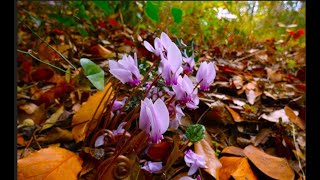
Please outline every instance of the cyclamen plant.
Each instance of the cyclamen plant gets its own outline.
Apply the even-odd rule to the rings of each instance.
[[[127,84],[134,88],[139,86],[142,91],[145,95],[140,101],[140,107],[138,123],[139,128],[147,133],[150,144],[159,143],[164,139],[164,135],[169,128],[176,129],[179,127],[181,118],[185,115],[183,110],[186,109],[194,110],[198,108],[199,101],[198,92],[198,86],[200,85],[199,91],[208,91],[215,78],[216,74],[214,63],[202,62],[195,78],[196,82],[193,83],[190,78],[195,68],[194,51],[189,58],[185,52],[183,55],[178,47],[169,37],[166,33],[162,32],[160,38],[155,38],[153,47],[147,40],[143,42],[145,48],[159,58],[159,61],[153,63],[156,68],[159,76],[141,79],[138,62],[136,53],[133,58],[129,55],[124,57],[120,60],[109,60],[110,73],[123,84]],[[191,150],[187,150],[184,157],[186,165],[190,167],[188,175],[192,175],[196,172],[198,168],[206,168],[205,160],[202,156],[195,153]],[[146,161],[141,168],[151,173],[154,173],[163,169],[163,162]],[[114,100],[112,104],[112,114],[117,114],[127,105],[130,98],[126,97],[121,100]],[[126,122],[122,122],[117,129],[112,131],[115,135],[126,134]],[[106,133],[96,138],[95,147],[104,145],[103,140],[106,135]],[[164,81],[163,85],[159,86],[159,81]],[[147,82],[142,82],[146,79],[150,80]],[[201,179],[198,175],[197,179]],[[189,177],[185,177],[187,180]]]

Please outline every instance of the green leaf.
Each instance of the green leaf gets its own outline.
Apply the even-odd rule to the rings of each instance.
[[[83,28],[79,28],[78,31],[79,32],[81,36],[87,37],[88,36],[88,32],[84,29]]]
[[[196,125],[191,125],[187,128],[186,133],[187,138],[192,142],[197,142],[204,138],[205,134],[205,127],[203,125],[199,124],[194,124]]]
[[[47,15],[50,17],[48,18],[52,18],[56,20],[60,23],[61,23],[67,26],[73,26],[77,25],[77,23],[74,19],[73,17],[62,15],[52,14]]]
[[[86,58],[81,58],[80,61],[80,63],[84,70],[84,72],[86,76],[94,86],[98,89],[102,91],[104,88],[104,72],[100,67],[90,60]]]
[[[148,1],[146,4],[146,6],[145,10],[144,10],[147,16],[152,20],[156,22],[159,22],[159,12],[158,14],[159,8],[157,6],[153,5],[154,4]]]
[[[174,20],[175,23],[180,24],[182,20],[182,10],[179,8],[172,8],[171,12],[173,16]]]
[[[86,13],[84,5],[81,5],[79,8],[78,16],[82,17],[86,19],[89,19],[89,17]]]
[[[105,13],[107,15],[113,13],[113,9],[112,9],[107,1],[94,1],[94,4],[98,7],[102,9]]]

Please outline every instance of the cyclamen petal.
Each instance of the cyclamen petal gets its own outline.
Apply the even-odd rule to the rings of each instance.
[[[169,113],[167,108],[163,100],[159,99],[153,104],[151,100],[147,97],[141,104],[140,115],[139,128],[146,131],[149,135],[149,139],[154,143],[159,143],[163,138],[162,134],[165,133],[168,128],[169,124]]]
[[[178,179],[181,180],[201,180],[201,178],[199,174],[196,178],[197,179],[194,179],[188,176],[184,176]]]
[[[186,151],[185,150],[185,154],[184,159],[186,163],[187,166],[190,167],[189,172],[188,170],[188,175],[190,175],[194,174],[197,170],[199,168],[207,168],[206,163],[204,156],[194,153],[191,149]]]
[[[143,167],[141,169],[147,170],[148,172],[153,173],[159,171],[163,168],[162,163],[163,162],[157,162],[147,161]]]
[[[130,56],[123,56],[123,58],[117,62],[113,60],[109,60],[109,66],[110,68],[109,72],[123,83],[128,83],[131,85],[136,85],[140,83],[140,73],[138,67],[137,61],[136,54],[134,55],[134,59]]]
[[[202,62],[198,70],[196,77],[196,80],[199,84],[200,82],[200,90],[207,91],[209,90],[209,87],[210,85],[214,80],[216,76],[216,70],[215,70],[213,62],[208,63],[206,62]]]
[[[187,75],[184,75],[184,77],[179,76],[177,82],[178,80],[177,85],[173,85],[172,88],[176,96],[175,95],[175,99],[179,101],[177,101],[181,106],[182,107],[186,105],[187,107],[191,109],[195,109],[198,108],[199,100],[197,94],[197,88],[194,89],[194,87],[191,81]]]

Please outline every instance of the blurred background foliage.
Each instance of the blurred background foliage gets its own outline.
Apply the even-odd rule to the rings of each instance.
[[[250,43],[262,41],[272,38],[276,41],[282,40],[285,41],[289,34],[293,34],[299,29],[305,29],[305,1],[199,1],[60,1],[47,1],[45,2],[31,2],[35,4],[32,11],[23,11],[30,16],[18,16],[18,23],[26,23],[23,18],[29,18],[31,25],[39,31],[44,31],[45,18],[55,19],[58,23],[53,26],[60,28],[64,27],[73,28],[83,37],[94,36],[98,36],[96,23],[102,27],[111,24],[122,24],[130,28],[136,33],[143,31],[154,32],[154,35],[158,35],[163,31],[167,32],[170,36],[185,40],[186,44],[193,41],[202,48],[211,48],[208,46],[217,45],[237,46],[250,47]],[[288,42],[291,45],[305,46],[305,40],[304,36],[297,40]]]

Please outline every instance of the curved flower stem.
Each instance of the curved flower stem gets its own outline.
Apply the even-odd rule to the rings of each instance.
[[[202,78],[200,81],[200,82],[197,83],[194,88],[192,92],[192,94],[197,87],[203,80]]]

